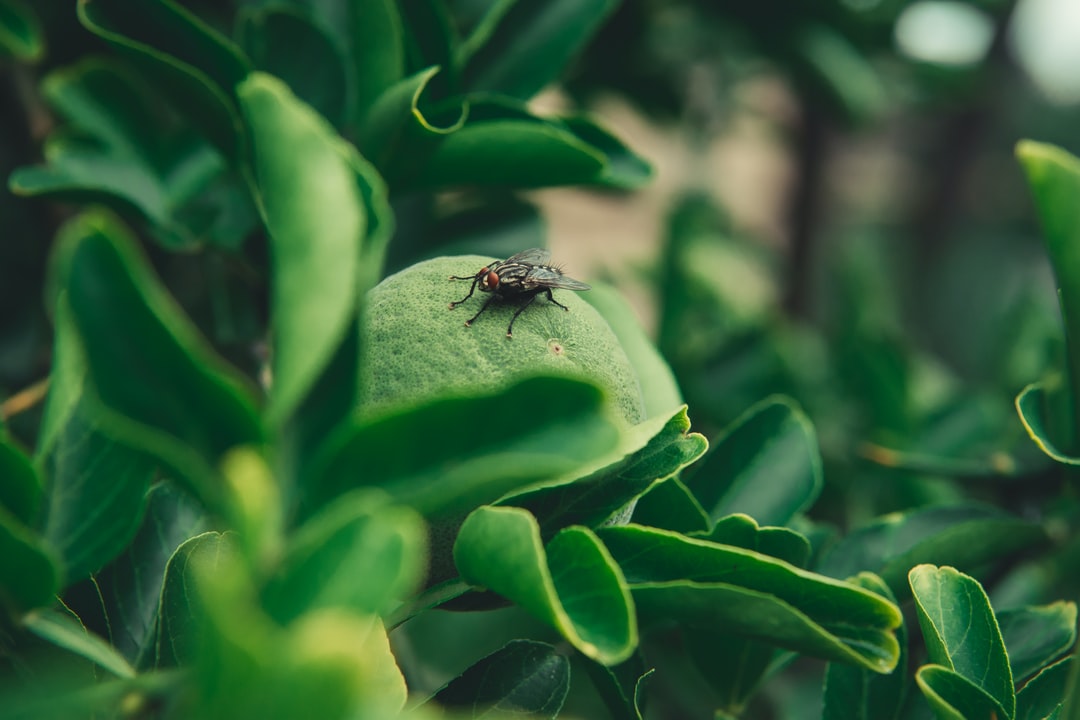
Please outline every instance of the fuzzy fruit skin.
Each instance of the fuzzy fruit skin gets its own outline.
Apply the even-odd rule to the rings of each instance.
[[[469,328],[464,325],[491,295],[478,290],[464,303],[451,311],[448,303],[459,301],[469,292],[469,282],[448,280],[449,275],[472,275],[495,258],[474,255],[436,258],[413,265],[383,280],[368,293],[363,326],[360,412],[368,417],[448,395],[466,396],[493,392],[529,375],[559,373],[591,380],[606,390],[617,415],[633,425],[645,419],[645,406],[637,375],[609,325],[598,312],[574,292],[556,289],[555,298],[570,310],[566,311],[540,297],[515,320],[512,340],[505,332],[517,305],[496,299]],[[528,412],[527,408],[508,409],[508,417],[492,421],[512,420],[514,413]]]

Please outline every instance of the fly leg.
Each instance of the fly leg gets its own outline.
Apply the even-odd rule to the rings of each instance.
[[[469,292],[462,300],[449,303],[449,308],[453,309],[458,305],[463,303],[473,295],[477,284],[480,278],[479,275],[470,277],[450,276],[449,279],[454,280],[472,280],[472,284]],[[470,323],[466,323],[467,326]]]
[[[471,318],[464,323],[466,327],[470,326],[487,308],[497,296],[492,294],[486,301],[478,312]]]
[[[514,314],[511,319],[510,323],[508,327],[506,337],[512,339],[512,327],[515,321],[518,317],[535,299],[537,295],[534,293],[529,298]],[[550,290],[548,292],[550,296]]]
[[[555,300],[553,296],[551,288],[546,288],[546,293],[549,301],[562,308],[566,311],[569,311],[569,308]]]

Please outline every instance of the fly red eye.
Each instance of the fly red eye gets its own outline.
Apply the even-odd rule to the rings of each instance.
[[[483,276],[487,275],[490,271],[488,267],[484,266],[479,272],[478,275]]]
[[[499,282],[499,278],[497,274],[493,271],[489,271],[485,279],[485,285],[489,288],[494,288],[498,286]]]

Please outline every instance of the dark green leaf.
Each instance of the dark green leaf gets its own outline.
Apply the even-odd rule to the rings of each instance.
[[[825,678],[823,720],[890,720],[897,717],[902,709],[908,681],[906,662],[908,646],[906,625],[901,625],[897,630],[897,638],[900,648],[900,657],[897,665],[898,670],[886,675],[872,674],[865,670],[845,665],[829,664]],[[893,594],[880,578],[864,572],[852,581],[894,602]]]
[[[653,485],[636,503],[632,519],[635,524],[688,534],[708,531],[711,521],[694,496],[678,477],[672,477]]]
[[[79,0],[78,9],[79,19],[86,28],[122,51],[137,55],[142,68],[153,75],[176,101],[176,108],[205,133],[210,140],[229,157],[238,157],[241,146],[241,123],[233,95],[235,86],[247,75],[250,69],[246,60],[235,46],[182,7],[168,0],[149,0],[133,4],[120,0]]]
[[[1049,605],[1005,610],[997,613],[997,619],[1007,651],[1014,681],[1018,685],[1067,652],[1076,640],[1077,608],[1075,603],[1060,601]]]
[[[240,43],[256,68],[282,79],[301,100],[312,107],[337,128],[345,123],[347,109],[346,58],[343,52],[325,32],[303,12],[290,7],[263,7],[240,14]]]
[[[282,624],[287,624],[304,613],[319,608],[338,607],[366,614],[385,614],[398,600],[414,590],[425,569],[425,529],[422,519],[408,508],[389,505],[381,495],[354,493],[342,496],[304,524],[293,536],[277,571],[264,589],[264,601],[269,613]]]
[[[1067,465],[1080,465],[1080,456],[1064,448],[1070,447],[1071,439],[1065,436],[1065,429],[1072,426],[1073,420],[1062,412],[1062,388],[1043,383],[1034,383],[1029,385],[1016,397],[1015,404],[1021,420],[1030,437],[1045,454],[1054,460]]]
[[[586,661],[585,668],[594,687],[603,700],[613,720],[642,720],[645,701],[644,690],[655,669],[646,670],[640,651],[624,662],[618,665],[609,667],[592,661]]]
[[[136,445],[149,454],[156,455],[197,488],[199,496],[213,504],[219,500],[220,487],[213,483],[213,468],[223,453],[233,446],[259,442],[261,432],[246,384],[217,357],[157,282],[126,229],[105,212],[90,212],[71,221],[61,232],[58,254],[61,281],[85,350],[90,384],[107,407],[127,417],[110,417],[111,429],[124,434],[124,442]]]
[[[90,633],[75,616],[56,610],[47,610],[33,615],[26,620],[26,627],[38,637],[87,659],[118,677],[130,678],[135,676],[135,669],[106,641]]]
[[[101,420],[93,399],[86,396],[83,384],[86,366],[69,305],[62,300],[57,306],[54,350],[56,382],[52,384],[47,401],[48,442],[39,448],[39,461],[48,480],[47,501],[41,525],[45,539],[58,555],[64,567],[65,582],[69,585],[98,570],[120,552],[130,542],[141,522],[147,492],[155,470],[154,464],[148,456],[116,441],[108,435],[108,423]],[[73,383],[70,372],[78,378]]]
[[[960,674],[941,665],[923,665],[916,673],[916,681],[938,720],[996,720],[1003,717],[1011,719],[1012,715],[1003,715],[1004,710],[1000,704],[976,683]]]
[[[466,61],[464,83],[469,90],[495,92],[527,100],[561,75],[566,66],[582,49],[618,4],[617,0],[517,0],[516,2],[499,4],[468,38],[462,50]]]
[[[712,442],[710,452],[688,480],[683,480],[714,519],[734,513],[745,513],[765,525],[784,525],[796,514],[812,505],[820,492],[823,483],[820,454],[814,429],[809,419],[790,399],[777,396],[761,402],[750,409],[718,438]]]
[[[43,30],[31,7],[20,0],[0,0],[0,56],[7,54],[24,61],[35,61],[45,53],[45,38]]]
[[[509,599],[557,630],[584,655],[606,665],[618,664],[630,656],[637,644],[637,629],[631,599],[619,568],[594,534],[584,527],[570,527],[555,535],[546,547],[542,544],[539,525],[526,510],[508,507],[483,507],[471,513],[462,526],[454,547],[454,560],[463,578],[471,584],[491,590]]]
[[[1069,680],[1076,658],[1069,656],[1045,668],[1025,684],[1017,694],[1016,720],[1041,720],[1057,717],[1065,698]]]
[[[352,487],[380,486],[398,501],[413,505],[428,517],[447,517],[464,513],[481,504],[494,501],[510,491],[544,481],[577,476],[573,473],[609,455],[620,438],[618,431],[607,415],[600,392],[594,386],[566,378],[538,377],[522,381],[493,395],[437,399],[417,408],[377,419],[351,422],[330,442],[322,469],[308,486],[312,510]],[[511,423],[491,423],[508,408],[530,408]],[[409,438],[422,439],[422,452]]]
[[[653,169],[648,161],[634,152],[606,128],[601,125],[599,120],[586,116],[578,115],[561,117],[561,122],[577,137],[603,153],[607,161],[603,175],[592,182],[605,187],[621,190],[636,190],[645,186],[653,179]]]
[[[42,540],[4,508],[0,508],[0,610],[15,618],[31,610],[50,604],[59,588],[60,576],[57,566],[43,544]]]
[[[881,576],[900,600],[906,599],[911,594],[906,575],[913,566],[925,562],[946,564],[967,570],[976,570],[989,562],[1043,540],[1046,536],[1040,526],[1008,515],[992,507],[973,505],[927,508],[900,514],[891,514],[849,534],[826,555],[818,569],[825,574],[839,578],[850,576],[866,569]]]
[[[641,384],[647,417],[654,417],[667,414],[684,403],[673,372],[643,330],[627,300],[612,286],[600,283],[592,283],[592,290],[583,296],[588,303],[596,308],[612,328],[635,370]]]
[[[185,665],[195,659],[200,635],[204,628],[206,608],[201,599],[199,584],[205,578],[212,577],[215,573],[232,570],[235,563],[230,560],[236,552],[233,544],[228,537],[217,532],[207,532],[189,539],[178,547],[167,564],[161,591],[154,645],[153,666],[157,668]]]
[[[670,477],[706,452],[707,442],[702,435],[689,432],[690,423],[684,406],[672,414],[658,416],[637,425],[627,431],[619,448],[619,459],[566,484],[532,490],[510,496],[503,502],[526,508],[539,519],[545,531],[573,524],[594,526],[619,514],[656,482]]]
[[[690,626],[724,630],[823,658],[858,664],[878,672],[889,672],[898,660],[898,646],[893,631],[900,623],[900,612],[893,604],[864,589],[802,570],[782,561],[750,551],[686,537],[670,532],[633,525],[600,529],[598,533],[626,575],[643,617],[656,621],[673,619]]]
[[[13,445],[0,439],[0,508],[4,509],[20,522],[31,527],[35,524],[42,499],[42,487],[30,459]]]
[[[805,568],[810,555],[811,548],[808,540],[799,533],[784,527],[761,527],[751,516],[736,514],[720,519],[708,533],[699,533],[694,536],[719,544],[742,548],[780,559],[797,567]]]
[[[263,211],[270,236],[273,270],[271,311],[274,334],[273,384],[266,412],[269,424],[276,427],[287,419],[315,383],[350,328],[358,298],[367,288],[358,288],[361,247],[367,228],[365,207],[349,157],[351,149],[328,124],[294,96],[284,84],[268,75],[257,73],[241,84],[237,91],[251,129],[255,172]]]
[[[908,576],[930,662],[953,671],[978,688],[1004,711],[998,714],[1011,719],[1015,713],[1015,699],[1012,673],[1002,636],[986,595],[978,582],[950,567],[940,568],[924,564],[912,569]],[[920,687],[937,687],[938,672],[932,671],[930,677],[920,679]]]
[[[1080,209],[1074,199],[1080,194],[1080,159],[1057,147],[1025,140],[1017,144],[1016,154],[1025,171],[1033,193],[1051,265],[1055,274],[1065,331],[1072,403],[1072,414],[1069,432],[1062,437],[1066,454],[1072,455],[1080,449],[1080,441],[1075,434],[1080,426],[1076,413],[1080,411]]]
[[[716,695],[719,715],[727,714],[733,717],[743,714],[748,701],[755,693],[781,652],[770,644],[741,636],[704,627],[684,627],[682,637],[687,654],[702,677]]]
[[[570,683],[570,664],[566,657],[557,653],[554,647],[544,643],[526,640],[516,640],[474,664],[438,691],[433,699],[443,707],[458,708],[472,712],[472,717],[483,717],[492,712],[556,718],[568,694]]]
[[[348,34],[348,45],[352,50],[356,117],[364,118],[379,96],[405,76],[405,47],[404,29],[398,5],[394,0],[351,0],[347,5],[348,18],[345,24]]]

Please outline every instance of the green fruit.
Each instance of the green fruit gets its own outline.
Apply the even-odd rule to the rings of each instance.
[[[618,415],[633,425],[645,419],[644,401],[636,373],[612,330],[600,314],[573,291],[554,289],[556,299],[569,308],[569,312],[553,304],[542,294],[515,320],[512,339],[505,335],[512,316],[521,305],[495,300],[469,328],[464,325],[492,295],[477,290],[465,303],[451,310],[448,303],[461,300],[469,291],[470,282],[448,280],[450,275],[471,276],[492,259],[476,255],[438,258],[421,262],[385,279],[368,293],[364,322],[360,412],[369,416],[451,395],[464,396],[493,392],[522,378],[538,374],[563,374],[590,380],[606,390]],[[511,420],[515,414],[528,412],[528,408],[511,408],[505,418],[493,418],[493,422]]]

